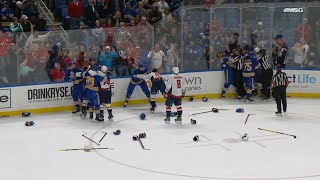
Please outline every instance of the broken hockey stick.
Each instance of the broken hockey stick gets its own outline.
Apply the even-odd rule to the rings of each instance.
[[[114,150],[113,148],[74,148],[72,149],[59,149],[59,151],[70,151],[85,150],[89,151],[94,150],[99,150],[103,149]]]
[[[152,149],[145,148],[140,138],[138,138],[138,140],[141,146],[144,150],[150,150]]]
[[[248,114],[244,124],[245,126],[248,120],[249,116],[254,115],[256,114]]]
[[[270,132],[284,135],[291,136],[295,138],[297,137],[294,135],[284,133],[276,131],[270,130],[259,128],[258,129],[258,130]]]
[[[99,146],[101,145],[90,138],[84,135],[81,135],[90,141],[94,143]]]
[[[101,142],[105,137],[107,134],[107,132],[101,132],[105,134],[103,136],[99,141],[100,144]]]

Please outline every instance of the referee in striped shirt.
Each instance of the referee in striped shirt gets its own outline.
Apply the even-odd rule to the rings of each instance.
[[[287,87],[289,82],[288,83],[288,78],[286,74],[287,73],[282,72],[280,66],[277,66],[277,71],[275,75],[273,76],[272,81],[273,95],[276,101],[277,107],[277,112],[275,112],[275,115],[280,116],[282,116],[282,111],[281,104],[283,107],[283,113],[286,114],[287,109],[286,90]]]
[[[257,46],[254,50],[256,53],[257,51],[257,59],[261,65],[261,69],[263,70],[262,83],[262,87],[264,98],[265,96],[264,101],[272,100],[271,99],[270,87],[273,75],[273,72],[271,64],[269,62],[266,57],[266,51],[265,49],[261,49],[258,47]]]

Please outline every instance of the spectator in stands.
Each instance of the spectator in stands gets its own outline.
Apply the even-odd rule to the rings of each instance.
[[[147,17],[143,17],[145,16],[141,17],[140,23],[137,25],[140,26],[151,27],[151,26],[147,20]]]
[[[38,19],[37,17],[35,24],[34,22],[35,28],[39,31],[45,31],[49,30],[47,28],[47,21],[44,19],[43,14],[40,13],[38,16]]]
[[[160,12],[163,13],[165,13],[163,12],[167,9],[169,9],[169,7],[168,3],[164,0],[160,0],[157,4],[158,7]]]
[[[310,44],[312,40],[313,36],[312,38],[312,31],[313,31],[311,26],[312,25],[308,24],[308,19],[306,18],[304,18],[302,24],[299,24],[296,29],[296,40],[297,42],[300,41],[301,38],[305,38],[304,39],[308,45],[309,44]]]
[[[68,8],[68,14],[70,17],[70,23],[71,29],[75,29],[76,26],[79,26],[79,24],[84,13],[84,8],[82,2],[79,0],[73,0],[73,1],[69,3]]]
[[[20,20],[20,23],[23,29],[23,32],[31,32],[32,25],[33,24],[29,21],[28,16],[24,15],[23,14]]]
[[[61,66],[57,61],[55,64],[55,67],[50,71],[50,75],[53,82],[63,82],[65,73],[64,72],[61,67]]]
[[[21,25],[16,17],[14,17],[12,23],[9,24],[10,32],[14,33],[23,32],[23,29]]]
[[[232,37],[230,37],[229,42],[228,48],[229,52],[232,52],[233,50],[237,50],[237,52],[240,48],[239,43],[239,35],[238,33],[234,33]]]
[[[166,60],[167,57],[165,56],[164,51],[163,53],[160,49],[160,45],[159,44],[155,44],[154,48],[148,53],[148,58],[151,62],[151,69],[157,69],[159,73],[162,73],[163,71],[162,64],[163,66],[163,61]]]
[[[119,27],[121,22],[123,22],[123,19],[120,11],[117,11],[113,17],[113,25],[114,23],[115,27]]]
[[[129,76],[128,61],[129,61],[128,58],[128,53],[124,51],[120,50],[119,53],[119,57],[114,59],[114,63],[116,68],[116,75],[119,76]]]
[[[12,21],[13,15],[13,10],[9,7],[9,3],[8,1],[4,1],[3,6],[3,7],[0,11],[1,24],[2,27],[8,27],[10,22]]]
[[[107,1],[105,0],[98,0],[100,1],[96,4],[98,15],[99,13],[99,20],[102,25],[106,24],[106,18],[107,18],[109,13],[108,8]]]
[[[4,27],[3,29],[0,29],[0,78],[4,83],[8,83],[7,75],[7,71],[6,68],[10,62],[9,61],[9,56],[8,49],[10,44],[12,40],[10,36],[8,35],[7,30],[6,31]]]
[[[45,42],[50,36],[50,32],[47,33],[43,35],[39,35],[39,31],[35,30],[34,30],[30,37],[28,38],[26,42],[25,47],[30,48],[33,50],[37,50],[39,48],[39,44]]]
[[[19,66],[19,70],[20,82],[23,83],[29,83],[33,82],[33,76],[34,68],[31,68],[28,64],[27,58],[24,58],[22,64],[21,62]]]
[[[108,12],[111,12],[108,14],[115,14],[117,12],[122,12],[124,3],[125,3],[125,0],[109,0],[107,6],[108,4]]]
[[[113,22],[111,18],[107,18],[106,21],[106,23],[101,26],[104,28],[110,28],[114,27],[114,26]]]
[[[73,62],[72,57],[72,53],[70,52],[68,52],[65,59],[64,60],[64,65],[66,69],[70,66],[69,64],[72,60]]]
[[[138,9],[136,10],[138,15],[140,16],[138,17],[146,17],[148,20],[148,13],[146,9],[145,10],[144,5],[142,1],[138,2]]]
[[[98,20],[99,17],[98,10],[97,6],[94,4],[94,0],[89,0],[88,2],[88,6],[85,8],[84,13],[84,17],[86,18],[87,24],[88,24],[90,28],[94,27],[96,20]]]
[[[167,52],[167,60],[165,62],[165,66],[164,66],[165,68],[164,69],[165,73],[171,73],[171,71],[173,67],[177,67],[179,65],[180,61],[179,55],[177,51],[176,46],[174,43],[170,43],[170,48]]]
[[[128,26],[136,26],[137,25],[136,22],[136,18],[135,17],[131,17],[130,20],[129,24],[128,22],[127,25]]]
[[[76,61],[76,66],[81,69],[85,68],[84,67],[89,65],[89,61],[87,60],[85,60],[85,53],[83,52],[79,52],[78,55],[78,59]]]
[[[131,3],[129,2],[125,5],[127,6],[123,9],[122,13],[124,20],[125,23],[130,23],[130,18],[132,17],[136,17],[138,15],[136,11],[136,10],[133,9]]]
[[[169,9],[165,9],[164,12],[165,13],[162,13],[161,28],[165,30],[166,30],[171,27],[167,27],[170,26],[170,21],[171,23],[173,16],[172,18],[172,14],[171,14]]]
[[[23,2],[19,1],[16,2],[16,7],[14,11],[14,17],[18,18],[19,20],[23,14],[23,8],[24,10]]]
[[[113,60],[114,58],[118,58],[118,54],[114,52],[112,52],[110,46],[106,46],[105,51],[100,54],[99,59],[99,64],[103,66],[105,66],[109,68],[112,68]]]
[[[30,1],[27,1],[24,7],[23,13],[30,18],[31,22],[35,23],[37,16],[38,18],[39,13],[36,5],[35,5],[33,0],[28,0]]]
[[[267,32],[268,31],[264,30],[263,26],[263,22],[258,22],[258,26],[257,31],[256,29],[253,33],[254,36],[253,37],[254,44],[260,48],[261,49],[265,49],[267,44]]]
[[[160,20],[161,20],[162,16],[162,14],[158,7],[156,3],[155,3],[152,8],[153,9],[149,11],[149,23],[153,25],[155,23]]]
[[[297,66],[298,64],[300,68],[304,68],[304,65],[308,63],[308,59],[307,58],[309,50],[309,46],[302,37],[300,40],[300,42],[296,42],[296,43],[292,48],[292,49],[294,52],[294,62]]]

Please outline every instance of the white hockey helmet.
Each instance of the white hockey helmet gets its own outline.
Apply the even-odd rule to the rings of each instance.
[[[102,66],[101,69],[102,72],[105,73],[109,70],[108,69],[106,66]]]
[[[179,68],[177,67],[173,67],[172,69],[172,73],[177,74],[179,73]]]
[[[254,47],[254,52],[257,53],[261,50],[259,49],[261,48],[257,47],[255,49]]]

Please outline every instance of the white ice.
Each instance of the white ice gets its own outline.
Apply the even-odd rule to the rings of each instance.
[[[122,107],[114,108],[114,122],[107,121],[100,123],[88,119],[84,120],[70,113],[63,113],[40,115],[32,115],[28,118],[18,117],[0,118],[0,180],[105,180],[109,179],[120,180],[195,180],[200,179],[267,180],[286,179],[319,180],[320,176],[320,112],[319,107],[320,103],[319,99],[302,99],[288,98],[288,116],[278,117],[274,115],[276,107],[275,102],[262,102],[258,100],[255,104],[248,104],[231,100],[223,100],[211,99],[207,102],[196,101],[183,103],[184,112],[182,125],[175,124],[173,117],[170,124],[164,124],[165,108],[164,103],[159,103],[156,113],[148,112],[149,105]],[[98,142],[103,135],[102,131],[108,133],[100,147],[111,147],[115,150],[75,151],[62,152],[57,150],[63,148],[83,148],[85,144],[94,147],[99,147],[82,137],[82,133]],[[152,150],[143,150],[138,142],[132,140],[132,136],[143,132],[147,133],[147,138],[142,139],[145,147]],[[263,128],[296,135],[296,140],[292,137],[258,130],[257,128]],[[229,109],[221,110],[217,113],[209,113],[193,116],[188,115],[199,112],[209,111],[214,107]],[[241,134],[248,133],[249,141],[245,142],[240,140]],[[31,120],[36,124],[32,127],[25,127],[24,123]],[[147,116],[146,120],[140,120],[138,115],[144,111]],[[245,109],[245,113],[236,113],[235,110],[240,107]],[[192,140],[195,135],[199,135],[200,139],[197,143]],[[247,116],[252,113],[256,115],[251,115],[246,125],[243,124]],[[117,136],[111,132],[121,129],[121,134]],[[190,123],[191,118],[197,121],[196,126]]]

